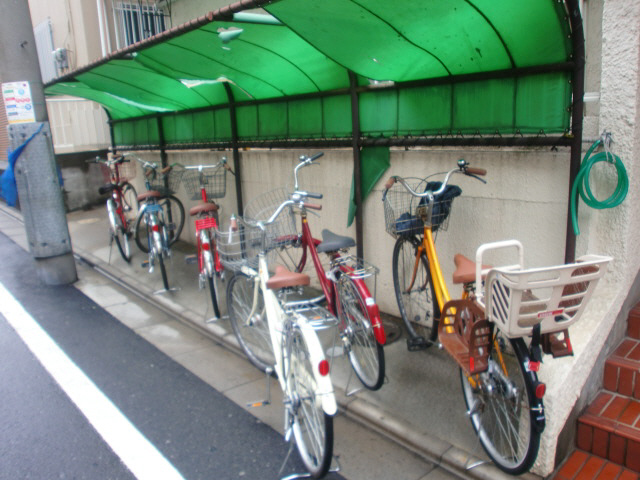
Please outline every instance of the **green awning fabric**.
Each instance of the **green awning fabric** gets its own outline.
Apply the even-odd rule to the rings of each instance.
[[[161,128],[165,144],[174,146],[231,141],[229,88],[235,102],[239,141],[349,138],[352,134],[349,71],[358,78],[361,137],[376,138],[419,136],[563,134],[570,130],[571,79],[571,34],[563,1],[546,0],[321,0],[285,0],[271,1],[242,2],[247,8],[263,7],[269,14],[246,14],[239,3],[121,51],[51,82],[46,87],[46,95],[70,95],[91,99],[103,105],[113,122],[115,144],[130,147],[159,145]]]
[[[362,199],[363,201],[373,189],[375,185],[385,172],[390,166],[390,152],[388,147],[366,147],[361,150],[360,159],[360,179]],[[357,208],[355,184],[355,175],[351,186],[347,223],[347,227],[352,224],[357,212]]]

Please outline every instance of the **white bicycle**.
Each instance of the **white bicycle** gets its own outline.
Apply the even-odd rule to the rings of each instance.
[[[275,274],[270,276],[267,258],[280,241],[269,228],[282,212],[290,213],[292,208],[318,208],[313,205],[304,204],[300,198],[281,203],[268,220],[255,222],[246,219],[239,222],[233,217],[229,232],[217,231],[219,253],[224,266],[236,272],[228,287],[228,298],[232,299],[228,309],[234,332],[241,345],[246,341],[240,331],[253,327],[258,330],[268,328],[270,345],[263,341],[261,357],[274,367],[266,369],[267,373],[275,372],[284,395],[285,417],[285,440],[290,442],[293,435],[301,458],[309,473],[301,475],[297,474],[286,478],[323,477],[330,469],[333,453],[333,417],[337,411],[337,404],[329,372],[330,368],[316,330],[333,327],[338,323],[335,317],[314,302],[319,299],[287,301],[288,296],[298,293],[300,289],[310,283],[310,276],[292,272],[281,266],[275,267]],[[251,405],[256,406],[268,404],[267,400]]]

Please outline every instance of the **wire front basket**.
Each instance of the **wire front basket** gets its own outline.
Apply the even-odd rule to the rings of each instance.
[[[203,169],[202,171],[194,169],[189,169],[185,171],[182,177],[182,181],[187,192],[193,200],[201,199],[201,189],[204,188],[208,199],[217,198],[223,198],[226,194],[226,175],[227,171],[222,164],[214,169]]]
[[[297,243],[298,239],[298,231],[296,227],[296,220],[293,208],[285,208],[273,223],[266,227],[265,249],[268,250],[279,248],[283,248]],[[255,222],[268,220],[281,204],[290,199],[289,190],[285,188],[279,188],[260,195],[251,200],[245,207],[244,212],[244,219]]]
[[[394,237],[420,235],[424,232],[424,226],[430,226],[434,230],[444,231],[448,228],[449,216],[452,208],[453,198],[442,201],[437,200],[433,202],[432,212],[430,222],[428,216],[428,197],[414,197],[401,183],[395,183],[386,193],[384,200],[385,226],[386,231]],[[422,193],[426,190],[428,183],[426,179],[409,177],[404,179],[411,188],[418,193]]]
[[[258,255],[260,252],[262,244],[262,231],[257,227],[242,225],[235,231],[228,227],[215,230],[216,245],[221,263],[227,269],[233,271],[238,271],[244,266],[256,269],[258,265]]]
[[[119,177],[121,182],[125,181],[129,181],[135,178],[137,173],[136,162],[134,161],[122,162],[124,163],[116,164],[113,168],[118,168]]]
[[[155,168],[146,167],[144,172],[148,179],[150,184],[150,190],[154,190],[166,194],[173,194],[178,188],[181,182],[182,177],[185,171],[184,167],[175,164],[166,174],[161,173],[160,168]]]

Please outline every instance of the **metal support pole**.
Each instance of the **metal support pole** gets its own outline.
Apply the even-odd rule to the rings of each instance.
[[[570,162],[569,198],[568,202],[565,253],[565,263],[571,263],[575,261],[576,253],[576,239],[571,220],[571,192],[580,168],[582,152],[583,117],[584,104],[583,100],[584,92],[585,60],[585,43],[583,25],[578,0],[566,0],[572,33],[571,35],[574,67],[572,74],[572,83],[573,93],[571,130],[572,136]]]
[[[44,95],[43,87],[28,3],[23,0],[6,0],[3,4],[5,14],[0,17],[0,77],[3,82],[28,82],[30,88],[35,122],[13,123],[9,125],[9,137],[13,151],[23,144],[28,138],[33,137],[16,162],[15,171],[19,197],[30,251],[34,258],[38,277],[47,285],[63,285],[77,281],[77,274],[66,217],[62,191],[58,178]]]
[[[242,189],[241,180],[241,171],[239,150],[238,141],[237,115],[236,112],[235,101],[232,90],[228,83],[224,83],[225,90],[227,94],[229,104],[232,140],[233,158],[235,177],[235,182],[238,214],[242,215],[243,209]]]
[[[352,123],[352,144],[354,168],[353,171],[354,178],[356,210],[355,216],[356,230],[356,240],[357,256],[364,259],[363,246],[363,215],[361,177],[361,159],[359,142],[361,137],[359,118],[359,106],[357,88],[357,78],[354,72],[349,71]]]

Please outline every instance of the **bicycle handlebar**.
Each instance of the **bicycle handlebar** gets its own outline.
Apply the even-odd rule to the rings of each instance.
[[[235,175],[230,166],[228,165],[226,157],[222,157],[220,161],[213,165],[202,165],[182,166],[186,169],[196,170],[211,169],[220,167],[222,164],[222,167],[230,172]]]
[[[397,176],[391,176],[385,185],[385,190],[383,196],[383,201],[389,189],[397,182],[403,185],[405,189],[414,196],[422,198],[431,195],[435,197],[443,193],[447,186],[451,176],[456,173],[461,173],[486,183],[486,181],[478,177],[483,176],[487,173],[485,169],[470,167],[468,163],[463,159],[458,160],[458,166],[447,173],[440,187],[435,191],[430,191],[428,190],[422,193],[415,192],[407,183],[404,178]]]
[[[306,166],[313,164],[313,162],[324,155],[324,152],[320,152],[310,157],[300,156],[298,165],[294,169],[294,188],[296,192],[299,190],[298,183],[298,170]],[[317,198],[316,196],[312,198]]]

